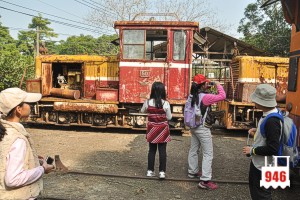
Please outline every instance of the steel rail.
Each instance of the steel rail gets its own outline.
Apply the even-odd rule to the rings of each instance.
[[[150,180],[163,180],[161,179],[160,179],[157,177],[136,176],[124,175],[120,175],[101,173],[84,172],[80,171],[69,171],[64,173],[65,174],[80,175],[89,176],[98,176],[116,178],[122,178],[133,179]],[[164,178],[166,179],[162,179],[166,181],[189,182],[199,182],[199,179],[194,179],[188,178],[190,179],[180,178]],[[244,181],[226,180],[215,180],[217,179],[211,181],[214,181],[212,182],[221,183],[240,184],[248,184],[248,181]]]

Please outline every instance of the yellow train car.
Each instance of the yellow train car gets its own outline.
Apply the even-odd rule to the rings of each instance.
[[[116,56],[100,56],[78,55],[47,55],[43,56],[38,56],[36,59],[36,79],[41,81],[41,93],[45,96],[49,96],[51,88],[57,88],[60,82],[64,82],[63,77],[67,83],[68,89],[79,89],[81,93],[81,97],[91,99],[95,98],[96,93],[96,89],[101,88],[118,88],[119,61]]]
[[[76,124],[81,125],[108,124],[107,120],[111,123],[117,123],[116,116],[113,116],[113,120],[105,115],[114,115],[118,114],[119,63],[117,56],[100,56],[78,55],[45,55],[36,57],[36,70],[35,79],[26,81],[27,92],[37,92],[42,93],[42,99],[34,108],[35,113],[30,120],[37,123],[60,124]]]
[[[263,113],[259,110],[255,109],[253,104],[250,99],[250,95],[255,89],[258,84],[265,83],[269,83],[275,87],[278,95],[287,94],[287,87],[289,63],[289,58],[271,57],[240,56],[238,56],[232,59],[230,68],[231,78],[224,85],[227,96],[226,100],[218,104],[219,110],[225,110],[225,115],[220,121],[221,125],[229,129],[248,129],[256,126],[259,118]]]

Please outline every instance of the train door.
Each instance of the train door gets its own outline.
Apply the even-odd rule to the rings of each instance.
[[[50,91],[52,87],[52,63],[42,63],[42,75],[41,79],[42,83],[42,95],[44,96],[48,96],[50,95]]]
[[[95,96],[96,92],[96,88],[95,63],[93,62],[85,62],[83,65],[82,69],[83,79],[83,97],[86,98],[91,99]]]
[[[119,90],[120,102],[133,103],[143,103],[146,99],[150,97],[152,83],[156,81],[167,83],[167,75],[169,67],[169,55],[168,51],[169,47],[168,37],[169,33],[167,29],[159,28],[153,28],[151,29],[139,29],[129,30],[125,29],[121,31],[121,50],[120,54],[121,58],[120,67],[120,75]]]
[[[168,99],[172,102],[176,104],[181,104],[186,98],[188,94],[189,86],[189,73],[191,65],[191,58],[190,60],[191,52],[191,43],[189,35],[189,31],[183,30],[170,30],[170,57],[168,69],[166,74],[167,78],[167,83]]]

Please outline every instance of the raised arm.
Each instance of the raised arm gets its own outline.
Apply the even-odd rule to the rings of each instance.
[[[207,94],[203,97],[202,101],[204,105],[208,106],[212,104],[216,103],[225,99],[226,98],[226,94],[223,87],[222,86],[219,82],[217,82],[215,83],[218,91],[218,94]]]

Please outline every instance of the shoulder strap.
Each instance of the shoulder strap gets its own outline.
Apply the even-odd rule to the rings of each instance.
[[[199,96],[199,105],[197,105],[200,110],[200,114],[202,115],[200,106],[201,106],[202,101],[203,97],[207,94],[203,93],[200,93]],[[204,122],[207,115],[208,109],[208,108],[209,107],[207,107],[205,112],[203,116],[203,120]]]
[[[260,131],[263,137],[266,137],[265,128],[266,122],[267,122],[269,118],[275,117],[280,119],[283,124],[284,120],[282,114],[281,115],[279,110],[277,113],[272,113],[266,116],[262,123],[261,123],[260,127]]]
[[[199,96],[199,103],[198,107],[200,107],[203,97],[207,94],[204,93],[200,93]]]

